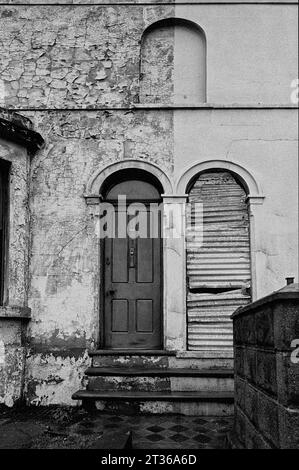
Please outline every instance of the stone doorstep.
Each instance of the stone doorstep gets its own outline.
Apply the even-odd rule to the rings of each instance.
[[[113,392],[103,392],[82,390],[77,392],[73,395],[73,398],[81,401],[83,407],[90,412],[106,412],[127,415],[155,415],[159,414],[164,416],[174,414],[185,416],[201,417],[206,416],[221,417],[233,415],[234,406],[233,404],[234,398],[232,393],[225,392],[221,393],[185,392]]]
[[[90,367],[84,372],[88,376],[131,376],[142,377],[146,376],[153,377],[193,377],[216,378],[234,378],[234,373],[233,369],[204,369],[176,368],[154,369],[127,368],[125,367],[121,368],[111,367]]]
[[[188,370],[202,370],[206,371],[210,370],[218,376],[223,376],[225,370],[231,372],[233,368],[233,363],[232,359],[222,358],[210,358],[196,356],[191,358],[179,355],[176,351],[154,350],[97,350],[95,351],[90,351],[89,354],[92,360],[92,366],[89,370],[97,368],[107,369],[114,368],[118,370],[124,368],[133,370],[143,369],[141,370],[160,369],[178,369],[186,371],[182,375],[186,375]]]
[[[154,392],[126,391],[99,391],[79,390],[72,395],[72,399],[77,400],[113,400],[136,401],[194,401],[215,402],[234,403],[234,396],[233,392],[160,392],[152,391]]]
[[[108,368],[96,367],[92,367],[87,369],[85,373],[88,378],[88,382],[87,389],[105,391],[111,390],[154,391],[199,391],[203,392],[230,391],[232,392],[234,388],[234,378],[232,370],[223,370],[219,369],[215,370],[172,368],[164,368],[156,369],[146,368],[142,369],[133,367],[112,367]]]
[[[97,350],[89,351],[88,353],[90,357],[95,356],[176,356],[177,352],[176,351],[158,350],[141,350],[143,349],[138,350],[114,349],[99,349]]]

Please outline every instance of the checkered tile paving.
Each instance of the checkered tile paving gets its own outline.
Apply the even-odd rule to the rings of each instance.
[[[97,417],[93,422],[93,426],[100,432],[115,429],[115,431],[122,429],[127,430],[131,430],[133,435],[133,447],[143,449],[151,448],[156,449],[162,448],[193,449],[205,448],[210,449],[223,447],[226,434],[231,430],[232,424],[232,417],[219,418],[215,417],[193,417],[177,415],[164,415],[120,416],[102,415],[102,418]]]
[[[32,424],[39,429],[32,437],[33,440],[29,447],[36,448],[88,448],[102,435],[114,433],[132,431],[133,443],[133,448],[138,449],[217,449],[225,447],[225,436],[232,429],[233,417],[197,417],[177,415],[121,415],[81,411],[75,408],[49,407],[30,408],[11,410],[2,412],[0,407],[0,421],[11,423],[23,430],[25,425],[29,436],[32,432]]]

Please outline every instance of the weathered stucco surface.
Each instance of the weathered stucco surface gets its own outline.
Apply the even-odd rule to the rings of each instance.
[[[293,33],[297,23],[296,5],[179,5],[175,7],[170,5],[94,6],[31,6],[4,6],[0,8],[1,50],[1,78],[4,84],[6,106],[14,107],[73,108],[86,108],[110,104],[127,104],[138,100],[140,41],[145,28],[159,19],[174,17],[188,19],[200,25],[206,33],[207,41],[208,101],[229,103],[268,102],[289,103],[291,81],[297,76],[297,56],[296,39]]]
[[[123,8],[117,7],[54,7],[1,7],[0,29],[5,32],[1,39],[1,47],[8,52],[1,55],[1,73],[0,78],[4,81],[6,106],[38,108],[86,108],[109,104],[127,104],[138,100],[139,68],[139,43],[144,27],[162,17],[169,16],[172,11],[170,7],[143,8],[128,7]]]
[[[178,175],[196,163],[208,160],[222,160],[237,163],[250,172],[260,184],[262,193],[265,197],[263,204],[258,207],[254,222],[257,265],[256,269],[257,283],[257,297],[262,297],[281,287],[286,276],[298,276],[298,237],[297,233],[298,221],[298,135],[296,110],[285,110],[279,109],[261,110],[220,110],[174,111],[174,165]]]
[[[44,405],[54,403],[72,404],[71,393],[83,386],[83,373],[89,362],[87,349],[99,346],[99,296],[101,269],[99,261],[99,246],[95,230],[97,220],[84,198],[87,183],[93,173],[116,161],[135,160],[156,164],[174,184],[190,166],[209,160],[222,160],[239,164],[254,176],[261,186],[265,201],[256,211],[254,219],[257,253],[256,273],[259,297],[282,286],[287,275],[296,275],[297,192],[296,113],[295,109],[278,109],[290,105],[291,82],[297,75],[296,5],[166,5],[137,5],[120,5],[89,5],[10,5],[0,6],[0,76],[3,93],[0,104],[16,109],[32,120],[34,128],[45,138],[45,147],[36,154],[29,167],[29,157],[24,149],[1,140],[0,157],[12,161],[12,178],[15,194],[11,202],[10,277],[12,281],[9,298],[16,305],[27,305],[33,310],[28,332],[30,344],[25,373],[21,366],[14,369],[26,374],[26,395],[28,403]],[[195,22],[203,28],[207,41],[207,101],[230,105],[235,104],[277,105],[275,109],[163,109],[130,107],[139,101],[140,42],[145,28],[158,20],[171,17],[183,18]],[[185,267],[183,247],[170,240],[168,273],[174,281],[166,295],[168,337],[164,343],[172,349],[182,349],[185,341],[185,321],[182,317],[183,287],[177,289]],[[180,60],[172,57],[174,42],[170,41],[163,52],[178,68]],[[174,87],[165,81],[172,75],[171,66],[160,91],[166,94]],[[19,393],[9,391],[5,402],[12,404]],[[0,340],[0,363],[3,356],[3,345]]]

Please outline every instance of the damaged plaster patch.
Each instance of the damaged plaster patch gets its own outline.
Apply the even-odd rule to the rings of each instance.
[[[84,351],[82,355],[77,359],[73,356],[66,357],[56,356],[52,354],[35,354],[29,357],[27,361],[27,403],[33,405],[40,406],[44,406],[56,404],[65,405],[70,405],[75,406],[76,404],[71,398],[72,394],[77,390],[85,386],[84,377],[84,372],[89,365],[90,361],[87,351]]]

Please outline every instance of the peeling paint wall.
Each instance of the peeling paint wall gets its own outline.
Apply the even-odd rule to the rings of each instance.
[[[171,14],[171,7],[142,8],[128,7],[82,7],[58,6],[54,7],[41,6],[32,8],[20,7],[2,7],[0,13],[0,30],[5,31],[5,35],[1,39],[1,48],[7,52],[1,56],[1,78],[4,82],[6,106],[38,108],[86,108],[109,104],[126,104],[138,101],[139,73],[139,44],[143,30],[148,24]]]
[[[99,303],[100,283],[99,244],[96,234],[96,219],[89,213],[83,196],[89,176],[98,168],[113,162],[129,158],[152,161],[171,174],[173,168],[172,135],[172,112],[159,115],[154,109],[150,114],[141,110],[127,113],[121,112],[91,111],[85,114],[79,112],[65,113],[37,113],[32,116],[49,145],[34,158],[31,167],[31,224],[32,236],[30,269],[31,273],[30,304],[33,313],[31,324],[31,356],[28,360],[28,400],[34,404],[59,403],[71,404],[71,392],[79,388],[84,369],[88,366],[87,348],[95,348],[99,338]]]
[[[99,344],[99,296],[101,267],[99,263],[99,247],[95,231],[96,220],[88,208],[83,196],[90,176],[97,170],[111,163],[128,159],[154,163],[174,182],[186,169],[197,163],[213,159],[221,159],[242,165],[255,175],[262,186],[266,198],[255,222],[257,235],[259,295],[263,295],[281,286],[285,275],[296,269],[296,181],[296,132],[294,110],[278,108],[290,104],[291,82],[297,76],[296,33],[296,5],[237,5],[205,4],[175,5],[170,1],[164,5],[146,4],[121,5],[122,0],[108,6],[95,5],[87,1],[79,5],[51,5],[51,0],[43,5],[0,5],[0,83],[5,106],[15,109],[32,120],[34,127],[45,139],[46,145],[32,160],[29,174],[29,162],[20,149],[15,161],[15,175],[20,188],[15,197],[21,199],[21,207],[28,206],[30,221],[25,212],[12,215],[16,229],[10,252],[11,276],[15,281],[10,296],[16,304],[25,305],[27,301],[33,313],[29,326],[30,347],[26,364],[26,395],[28,403],[46,405],[51,403],[72,404],[71,393],[85,385],[83,373],[89,362],[87,350]],[[227,105],[248,103],[275,105],[277,109],[180,109],[150,108],[153,100],[167,104],[172,85],[173,71],[170,67],[159,90],[162,99],[151,99],[148,107],[131,109],[139,100],[140,48],[143,31],[155,21],[173,17],[186,19],[201,25],[207,37],[207,101]],[[163,59],[179,67],[180,59],[171,57],[174,41],[173,36],[162,52]],[[29,276],[26,270],[26,248],[29,244]],[[13,152],[12,146],[4,142],[5,154]],[[150,66],[161,59],[158,54],[152,56]],[[0,342],[0,367],[3,348]]]

